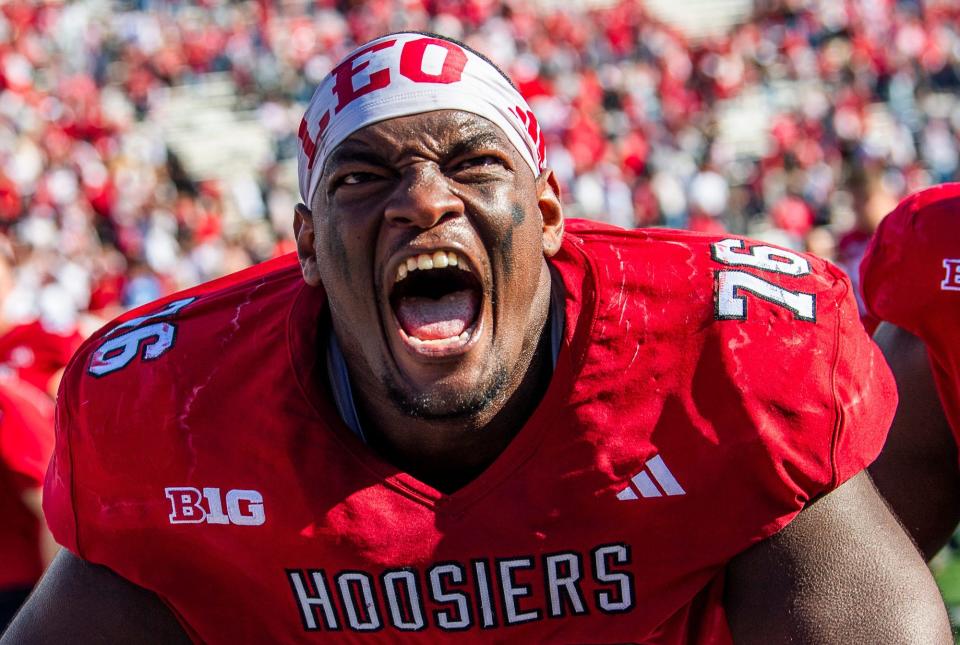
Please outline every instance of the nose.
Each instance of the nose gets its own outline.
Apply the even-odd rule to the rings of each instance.
[[[384,215],[390,222],[402,226],[414,226],[425,229],[430,228],[447,218],[458,216],[464,214],[464,205],[461,199],[450,190],[448,180],[437,166],[430,164],[420,164],[407,169],[390,198],[385,210]]]

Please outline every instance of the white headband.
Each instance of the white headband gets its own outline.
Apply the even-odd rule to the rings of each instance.
[[[398,33],[379,38],[351,52],[321,83],[311,99],[299,129],[298,175],[301,197],[310,209],[325,161],[336,146],[353,133],[370,124],[397,117],[444,109],[463,110],[486,118],[502,129],[536,176],[544,169],[544,144],[538,124],[526,101],[492,64],[456,43],[416,33]]]

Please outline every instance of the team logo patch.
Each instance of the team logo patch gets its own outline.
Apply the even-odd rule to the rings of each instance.
[[[945,268],[946,274],[940,285],[942,290],[949,291],[960,291],[960,258],[950,259],[943,259],[943,267]]]
[[[229,524],[243,526],[259,526],[266,522],[263,495],[255,490],[231,489],[222,494],[220,488],[206,487],[199,489],[192,487],[167,487],[164,491],[171,507],[168,521],[172,524]]]
[[[659,455],[655,456],[645,462],[646,467],[631,478],[632,485],[628,485],[618,492],[617,499],[621,501],[629,501],[638,500],[641,496],[645,498],[662,497],[664,493],[668,496],[677,496],[686,495],[685,491],[673,475]]]

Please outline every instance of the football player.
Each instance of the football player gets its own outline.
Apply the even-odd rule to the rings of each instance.
[[[900,403],[883,453],[869,469],[879,490],[886,497],[929,560],[945,545],[960,521],[960,481],[956,437],[960,429],[960,239],[960,184],[952,183],[929,188],[905,199],[883,220],[867,252],[862,267],[862,283],[867,307],[883,321],[874,335],[891,367],[900,393]]]
[[[880,450],[895,406],[895,387],[883,360],[860,326],[850,285],[838,269],[811,257],[734,237],[623,229],[563,219],[557,177],[545,166],[543,136],[527,103],[497,68],[457,42],[419,33],[397,33],[374,40],[349,54],[319,86],[300,129],[300,204],[295,211],[296,253],[132,311],[88,340],[66,372],[58,405],[58,446],[48,475],[45,506],[54,534],[66,548],[10,630],[9,641],[190,637],[203,642],[301,642],[309,640],[725,643],[951,642],[945,611],[925,564],[863,471]]]

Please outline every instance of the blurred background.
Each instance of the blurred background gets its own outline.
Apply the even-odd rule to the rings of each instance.
[[[879,221],[906,193],[956,177],[960,160],[960,4],[952,0],[539,0],[448,0],[126,1],[32,2],[0,0],[0,376],[53,394],[60,370],[85,335],[127,308],[292,250],[291,224],[296,192],[297,131],[306,101],[333,63],[357,44],[392,30],[417,29],[458,38],[488,56],[510,75],[538,115],[546,139],[548,164],[560,175],[568,214],[629,226],[665,226],[745,234],[826,257],[846,269],[853,279],[867,240]],[[960,605],[960,569],[947,554],[934,563],[949,602]]]

